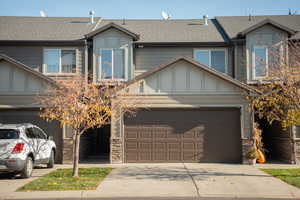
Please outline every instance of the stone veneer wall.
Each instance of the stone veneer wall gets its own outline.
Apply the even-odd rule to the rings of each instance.
[[[110,143],[111,148],[110,157],[111,163],[123,163],[122,156],[122,139],[120,138],[111,138],[111,145]]]
[[[247,153],[256,146],[255,145],[254,139],[242,139],[242,164],[250,164],[249,161],[249,159],[247,157]]]
[[[293,144],[294,148],[295,154],[294,160],[294,164],[300,164],[300,139],[294,139],[294,146]]]

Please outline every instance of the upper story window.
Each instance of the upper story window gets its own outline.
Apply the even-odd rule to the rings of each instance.
[[[125,74],[124,49],[100,49],[99,56],[99,68],[100,72],[99,74],[101,79],[120,80],[125,79]]]
[[[194,50],[194,59],[201,63],[206,65],[220,72],[226,73],[227,72],[227,68],[226,59],[227,61],[226,54],[226,50],[224,49],[198,49]]]
[[[268,62],[268,48],[263,46],[254,46],[253,51],[252,65],[253,73],[253,78],[256,79],[263,78],[267,76]]]
[[[74,49],[44,49],[44,73],[76,73],[76,50]]]

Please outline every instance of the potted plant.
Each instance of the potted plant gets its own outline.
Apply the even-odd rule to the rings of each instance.
[[[250,165],[255,165],[257,157],[257,152],[255,148],[253,148],[247,152],[246,157],[247,158]]]

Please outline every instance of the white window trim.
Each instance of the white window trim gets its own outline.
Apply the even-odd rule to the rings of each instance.
[[[268,52],[268,46],[264,45],[255,45],[254,47],[253,45],[252,54],[252,76],[253,80],[258,80],[265,79],[268,75],[268,63],[269,65],[268,61],[269,57]],[[255,53],[255,49],[257,49],[258,48],[266,48],[266,74],[265,76],[261,76],[257,77],[256,74],[256,68],[255,64],[256,58]]]
[[[127,71],[125,55],[126,55],[126,49],[122,48],[99,48],[98,53],[98,61],[99,65],[98,67],[99,71],[98,73],[98,77],[95,78],[100,81],[102,80],[107,81],[113,80],[116,81],[126,81],[127,79]],[[124,52],[124,78],[114,78],[114,50],[116,49],[122,49]],[[104,50],[111,50],[112,52],[112,78],[102,78],[102,55],[101,51]]]
[[[209,53],[209,65],[208,67],[213,69],[219,72],[221,72],[211,67],[211,51],[224,51],[225,55],[225,74],[228,74],[228,49],[226,48],[195,48],[193,51],[193,57],[196,61],[196,56],[197,52],[204,51],[208,51]],[[223,73],[222,71],[221,73]]]
[[[44,47],[43,50],[43,74],[50,75],[74,75],[78,73],[78,68],[77,57],[78,53],[77,52],[77,48],[68,48],[62,47],[64,48],[58,47]],[[61,51],[63,50],[75,50],[75,62],[76,68],[75,72],[65,73],[67,72],[62,72],[61,55]],[[45,62],[46,57],[45,54],[46,50],[59,50],[59,72],[47,72],[47,64]]]

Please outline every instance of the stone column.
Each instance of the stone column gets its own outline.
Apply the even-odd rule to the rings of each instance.
[[[242,163],[245,164],[249,164],[249,159],[247,157],[247,153],[252,149],[255,147],[255,143],[253,138],[246,138],[242,139]]]
[[[120,163],[124,162],[122,160],[122,142],[121,138],[111,138],[111,142],[110,147],[111,145],[110,158],[110,162],[114,164]]]
[[[122,116],[120,116],[120,110],[113,110],[112,114],[111,123],[111,130],[110,149],[110,163],[122,163],[123,161],[123,155],[122,136],[122,132],[121,130],[123,126],[122,123]]]

